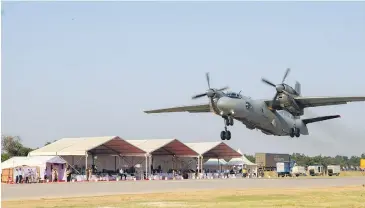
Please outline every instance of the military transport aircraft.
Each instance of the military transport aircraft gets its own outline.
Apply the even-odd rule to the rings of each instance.
[[[365,97],[301,97],[300,83],[296,82],[295,89],[284,83],[285,79],[291,69],[287,69],[281,84],[276,85],[266,79],[262,79],[262,81],[276,88],[276,94],[272,100],[252,99],[237,93],[233,92],[223,93],[228,87],[217,89],[210,87],[210,78],[208,72],[206,75],[208,86],[207,92],[193,96],[194,99],[206,96],[210,99],[210,103],[206,104],[186,106],[146,111],[145,113],[183,112],[196,113],[212,112],[222,117],[225,122],[225,129],[220,135],[222,140],[231,140],[231,132],[227,130],[227,126],[233,126],[235,120],[242,122],[249,129],[257,129],[268,135],[297,137],[309,134],[307,124],[340,117],[339,115],[325,116],[307,119],[300,119],[301,114],[303,116],[304,108],[331,105],[345,104],[348,102],[365,101]]]

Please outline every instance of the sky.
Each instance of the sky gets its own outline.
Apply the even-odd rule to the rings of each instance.
[[[205,73],[210,72],[212,87],[219,88],[228,85],[231,90],[259,99],[265,98],[272,99],[275,89],[261,82],[262,76],[279,84],[287,67],[292,69],[285,83],[292,85],[297,81],[301,83],[303,96],[365,96],[365,2],[155,2],[6,2],[2,8],[2,134],[20,136],[24,144],[33,148],[43,146],[46,142],[66,137],[101,136],[117,135],[125,139],[176,138],[184,142],[220,141],[220,133],[224,127],[223,118],[210,113],[197,114],[181,113],[159,114],[144,114],[144,110],[177,106],[207,103],[207,98],[192,101],[191,96],[206,91],[208,87],[205,78]],[[309,125],[310,135],[298,138],[267,136],[256,130],[250,130],[238,122],[230,128],[232,139],[226,143],[248,154],[257,152],[304,153],[310,155],[359,155],[365,151],[364,103],[351,103],[346,105],[312,108],[306,111],[306,117],[340,114],[342,118]]]

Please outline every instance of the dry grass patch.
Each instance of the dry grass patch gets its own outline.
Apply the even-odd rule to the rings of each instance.
[[[198,191],[185,191],[165,193],[143,194],[128,194],[115,196],[87,197],[56,199],[31,200],[25,201],[14,201],[2,202],[2,206],[8,208],[67,208],[123,208],[127,207],[134,208],[149,207],[153,208],[168,207],[208,207],[223,207],[227,208],[236,207],[329,207],[365,207],[365,187],[361,186],[350,186],[348,187],[318,188],[304,189],[257,189],[235,190],[220,190]]]

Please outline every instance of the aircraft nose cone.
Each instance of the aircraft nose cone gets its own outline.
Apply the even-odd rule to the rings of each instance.
[[[217,102],[217,106],[219,110],[225,112],[223,113],[228,113],[232,111],[234,107],[234,103],[230,101],[232,100],[231,99],[226,97],[224,97],[220,98]]]
[[[276,84],[276,89],[278,92],[282,92],[284,90],[284,86],[281,84],[277,85]]]

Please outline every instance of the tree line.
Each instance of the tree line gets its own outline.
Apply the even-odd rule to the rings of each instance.
[[[295,160],[299,166],[305,166],[319,164],[326,166],[329,165],[354,166],[359,166],[361,158],[365,159],[365,152],[360,156],[350,156],[352,157],[338,155],[334,157],[318,155],[319,156],[307,156],[303,154],[299,153],[294,153],[291,155],[291,159]],[[8,136],[2,135],[1,142],[2,147],[1,160],[2,162],[12,157],[17,156],[27,156],[29,152],[33,151],[34,149],[27,147],[23,145],[20,136]],[[255,156],[251,155],[245,155],[248,160],[255,163]],[[50,144],[52,142],[48,142],[44,145]],[[37,149],[39,148],[34,148]]]
[[[296,161],[297,165],[302,166],[306,166],[319,164],[324,166],[331,165],[339,165],[342,167],[352,167],[350,166],[356,167],[360,165],[360,159],[365,159],[365,153],[362,153],[361,156],[352,156],[350,157],[346,156],[338,155],[334,157],[318,155],[319,156],[307,156],[303,154],[299,153],[292,153],[290,159]],[[247,159],[254,163],[255,163],[255,156],[251,155],[245,155]]]

